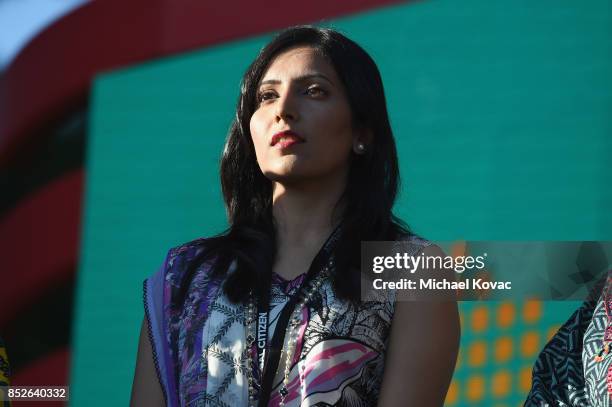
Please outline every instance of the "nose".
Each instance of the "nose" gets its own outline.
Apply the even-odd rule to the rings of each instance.
[[[295,122],[295,121],[299,120],[299,109],[296,102],[294,95],[293,97],[289,91],[283,95],[281,95],[277,101],[276,106],[275,116],[276,122],[280,122],[282,120],[286,122],[291,121]]]

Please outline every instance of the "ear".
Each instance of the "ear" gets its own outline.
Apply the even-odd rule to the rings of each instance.
[[[356,154],[361,155],[365,154],[371,144],[373,139],[373,135],[371,129],[363,128],[356,132],[353,138],[353,150]]]

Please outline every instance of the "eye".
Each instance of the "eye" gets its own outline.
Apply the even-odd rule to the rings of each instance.
[[[317,85],[313,85],[309,87],[308,87],[306,91],[306,92],[309,96],[318,97],[322,97],[327,95],[327,93],[324,89]]]
[[[273,91],[269,90],[262,90],[264,91],[260,91],[257,95],[257,100],[260,104],[275,97],[276,95],[277,94]]]

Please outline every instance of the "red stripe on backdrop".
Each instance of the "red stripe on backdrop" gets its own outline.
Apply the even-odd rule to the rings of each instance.
[[[99,72],[201,47],[272,31],[288,26],[334,17],[399,2],[398,0],[358,0],[342,1],[314,0],[297,2],[276,0],[266,2],[264,7],[258,2],[236,0],[207,2],[202,0],[138,0],[132,1],[107,0],[90,2],[77,9],[46,29],[25,48],[8,68],[0,83],[0,168],[9,164],[21,147],[36,143],[35,137],[65,112],[85,103],[92,79]]]
[[[68,369],[70,354],[68,349],[62,349],[51,353],[31,363],[20,370],[10,377],[10,384],[13,386],[42,386],[46,385],[53,386],[60,386],[65,385],[68,381]],[[52,376],[48,372],[53,372]]]
[[[81,199],[84,181],[83,172],[79,170],[52,182],[22,201],[20,205],[5,216],[0,224],[0,258],[2,258],[2,273],[0,285],[0,330],[25,307],[41,296],[50,284],[73,278],[73,271],[76,267],[80,231]]]

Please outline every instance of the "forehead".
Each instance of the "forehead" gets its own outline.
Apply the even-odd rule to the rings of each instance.
[[[279,54],[273,59],[262,77],[262,81],[267,80],[288,80],[292,78],[318,73],[322,74],[329,78],[334,83],[338,82],[338,78],[334,68],[323,55],[312,47],[302,46],[289,49]]]

